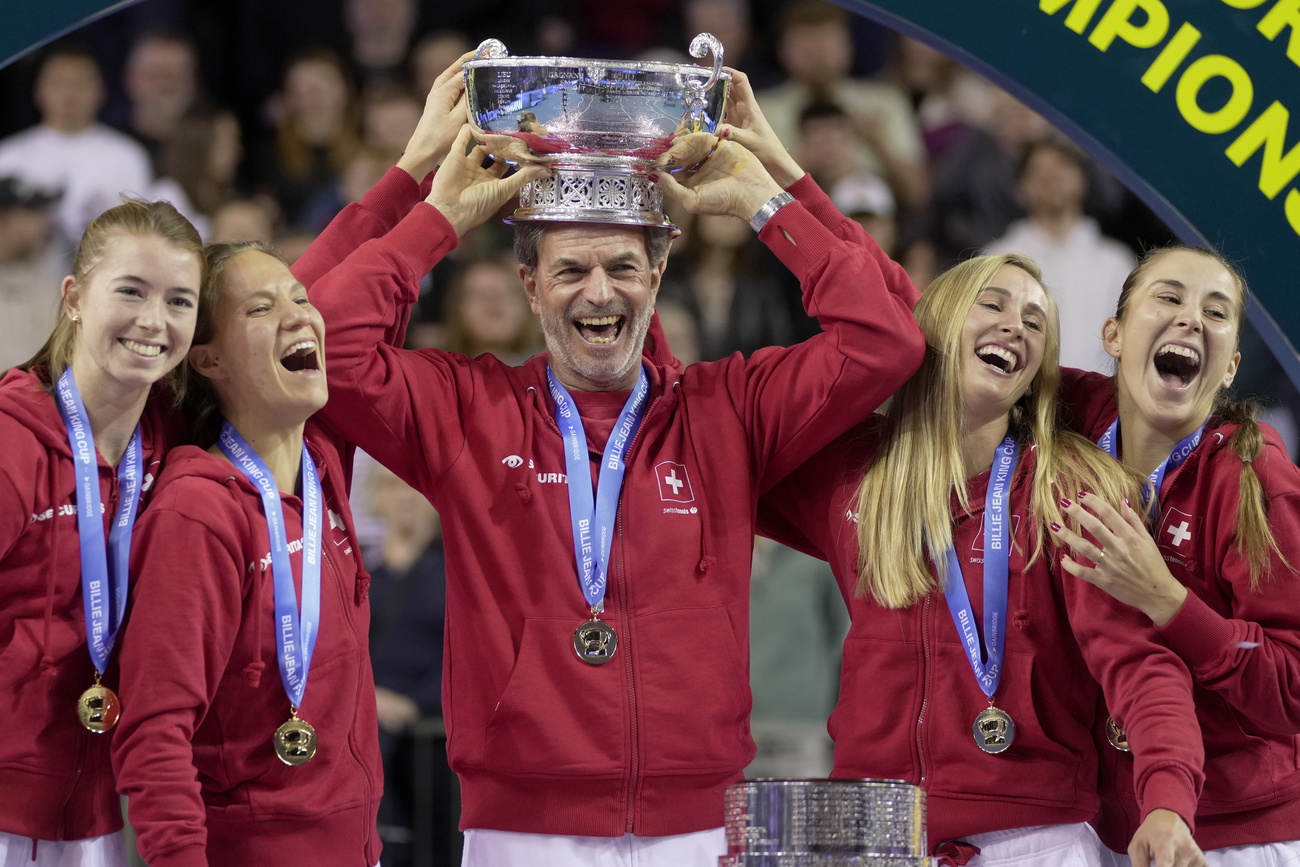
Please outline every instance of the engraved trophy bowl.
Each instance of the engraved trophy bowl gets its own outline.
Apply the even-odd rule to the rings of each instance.
[[[919,787],[895,780],[786,780],[758,779],[730,785],[726,794],[726,830],[729,854],[719,859],[719,867],[921,867],[927,867],[924,792]]]
[[[662,192],[648,179],[657,159],[671,147],[693,136],[705,141],[721,121],[731,77],[722,67],[723,48],[714,35],[698,34],[690,45],[691,57],[713,56],[713,68],[667,62],[602,60],[561,57],[510,57],[500,40],[487,39],[463,66],[470,121],[477,135],[509,136],[528,152],[524,158],[551,164],[554,175],[526,184],[520,194],[520,206],[507,222],[544,220],[593,222],[672,227],[662,212]],[[676,147],[697,163],[707,155],[707,148]],[[690,165],[677,158],[674,168]],[[510,151],[497,154],[511,160]]]

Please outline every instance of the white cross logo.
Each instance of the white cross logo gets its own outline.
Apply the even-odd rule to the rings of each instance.
[[[1177,528],[1171,524],[1166,531],[1172,536],[1175,547],[1180,547],[1183,542],[1191,539],[1191,534],[1188,528],[1189,526],[1188,521],[1183,521]]]
[[[664,477],[664,482],[673,488],[674,495],[679,495],[684,482],[677,478],[675,471],[675,469],[670,470],[670,474]]]

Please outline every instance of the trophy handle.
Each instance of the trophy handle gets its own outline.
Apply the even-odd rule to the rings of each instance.
[[[714,58],[713,69],[708,79],[702,84],[694,77],[686,77],[684,84],[692,89],[702,93],[708,91],[718,80],[721,74],[723,66],[723,45],[717,37],[709,33],[701,33],[694,38],[689,47],[689,54],[695,58],[701,58],[711,51]]]
[[[508,51],[505,46],[500,40],[494,38],[490,38],[485,40],[478,46],[472,59],[477,60],[502,58],[508,56]]]

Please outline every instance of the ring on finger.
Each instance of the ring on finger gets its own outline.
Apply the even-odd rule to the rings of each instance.
[[[1105,555],[1105,550],[1099,550],[1096,557],[1094,559],[1094,563],[1099,566]]]

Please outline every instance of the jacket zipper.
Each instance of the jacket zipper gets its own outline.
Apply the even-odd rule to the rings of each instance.
[[[344,584],[334,563],[333,552],[325,550],[327,546],[334,547],[328,538],[323,537],[321,557],[327,563],[336,588],[341,608],[342,619],[346,625],[354,646],[360,653],[360,644],[356,630],[349,615],[350,603],[344,588]],[[350,757],[357,767],[363,784],[368,816],[372,803],[372,789],[367,770],[356,755],[354,731],[350,731],[348,737]],[[363,849],[368,845],[373,823],[363,820],[365,831]],[[361,689],[361,679],[359,679],[354,693],[355,699],[354,707],[359,707],[362,700]],[[354,551],[354,556],[359,560],[360,551]]]
[[[923,605],[921,631],[923,655],[924,660],[923,665],[922,681],[923,687],[921,708],[917,718],[916,739],[920,769],[920,784],[923,788],[926,782],[927,770],[923,738],[923,726],[928,705],[928,698],[931,681],[931,654],[929,636],[930,609],[933,594],[927,594]]]

